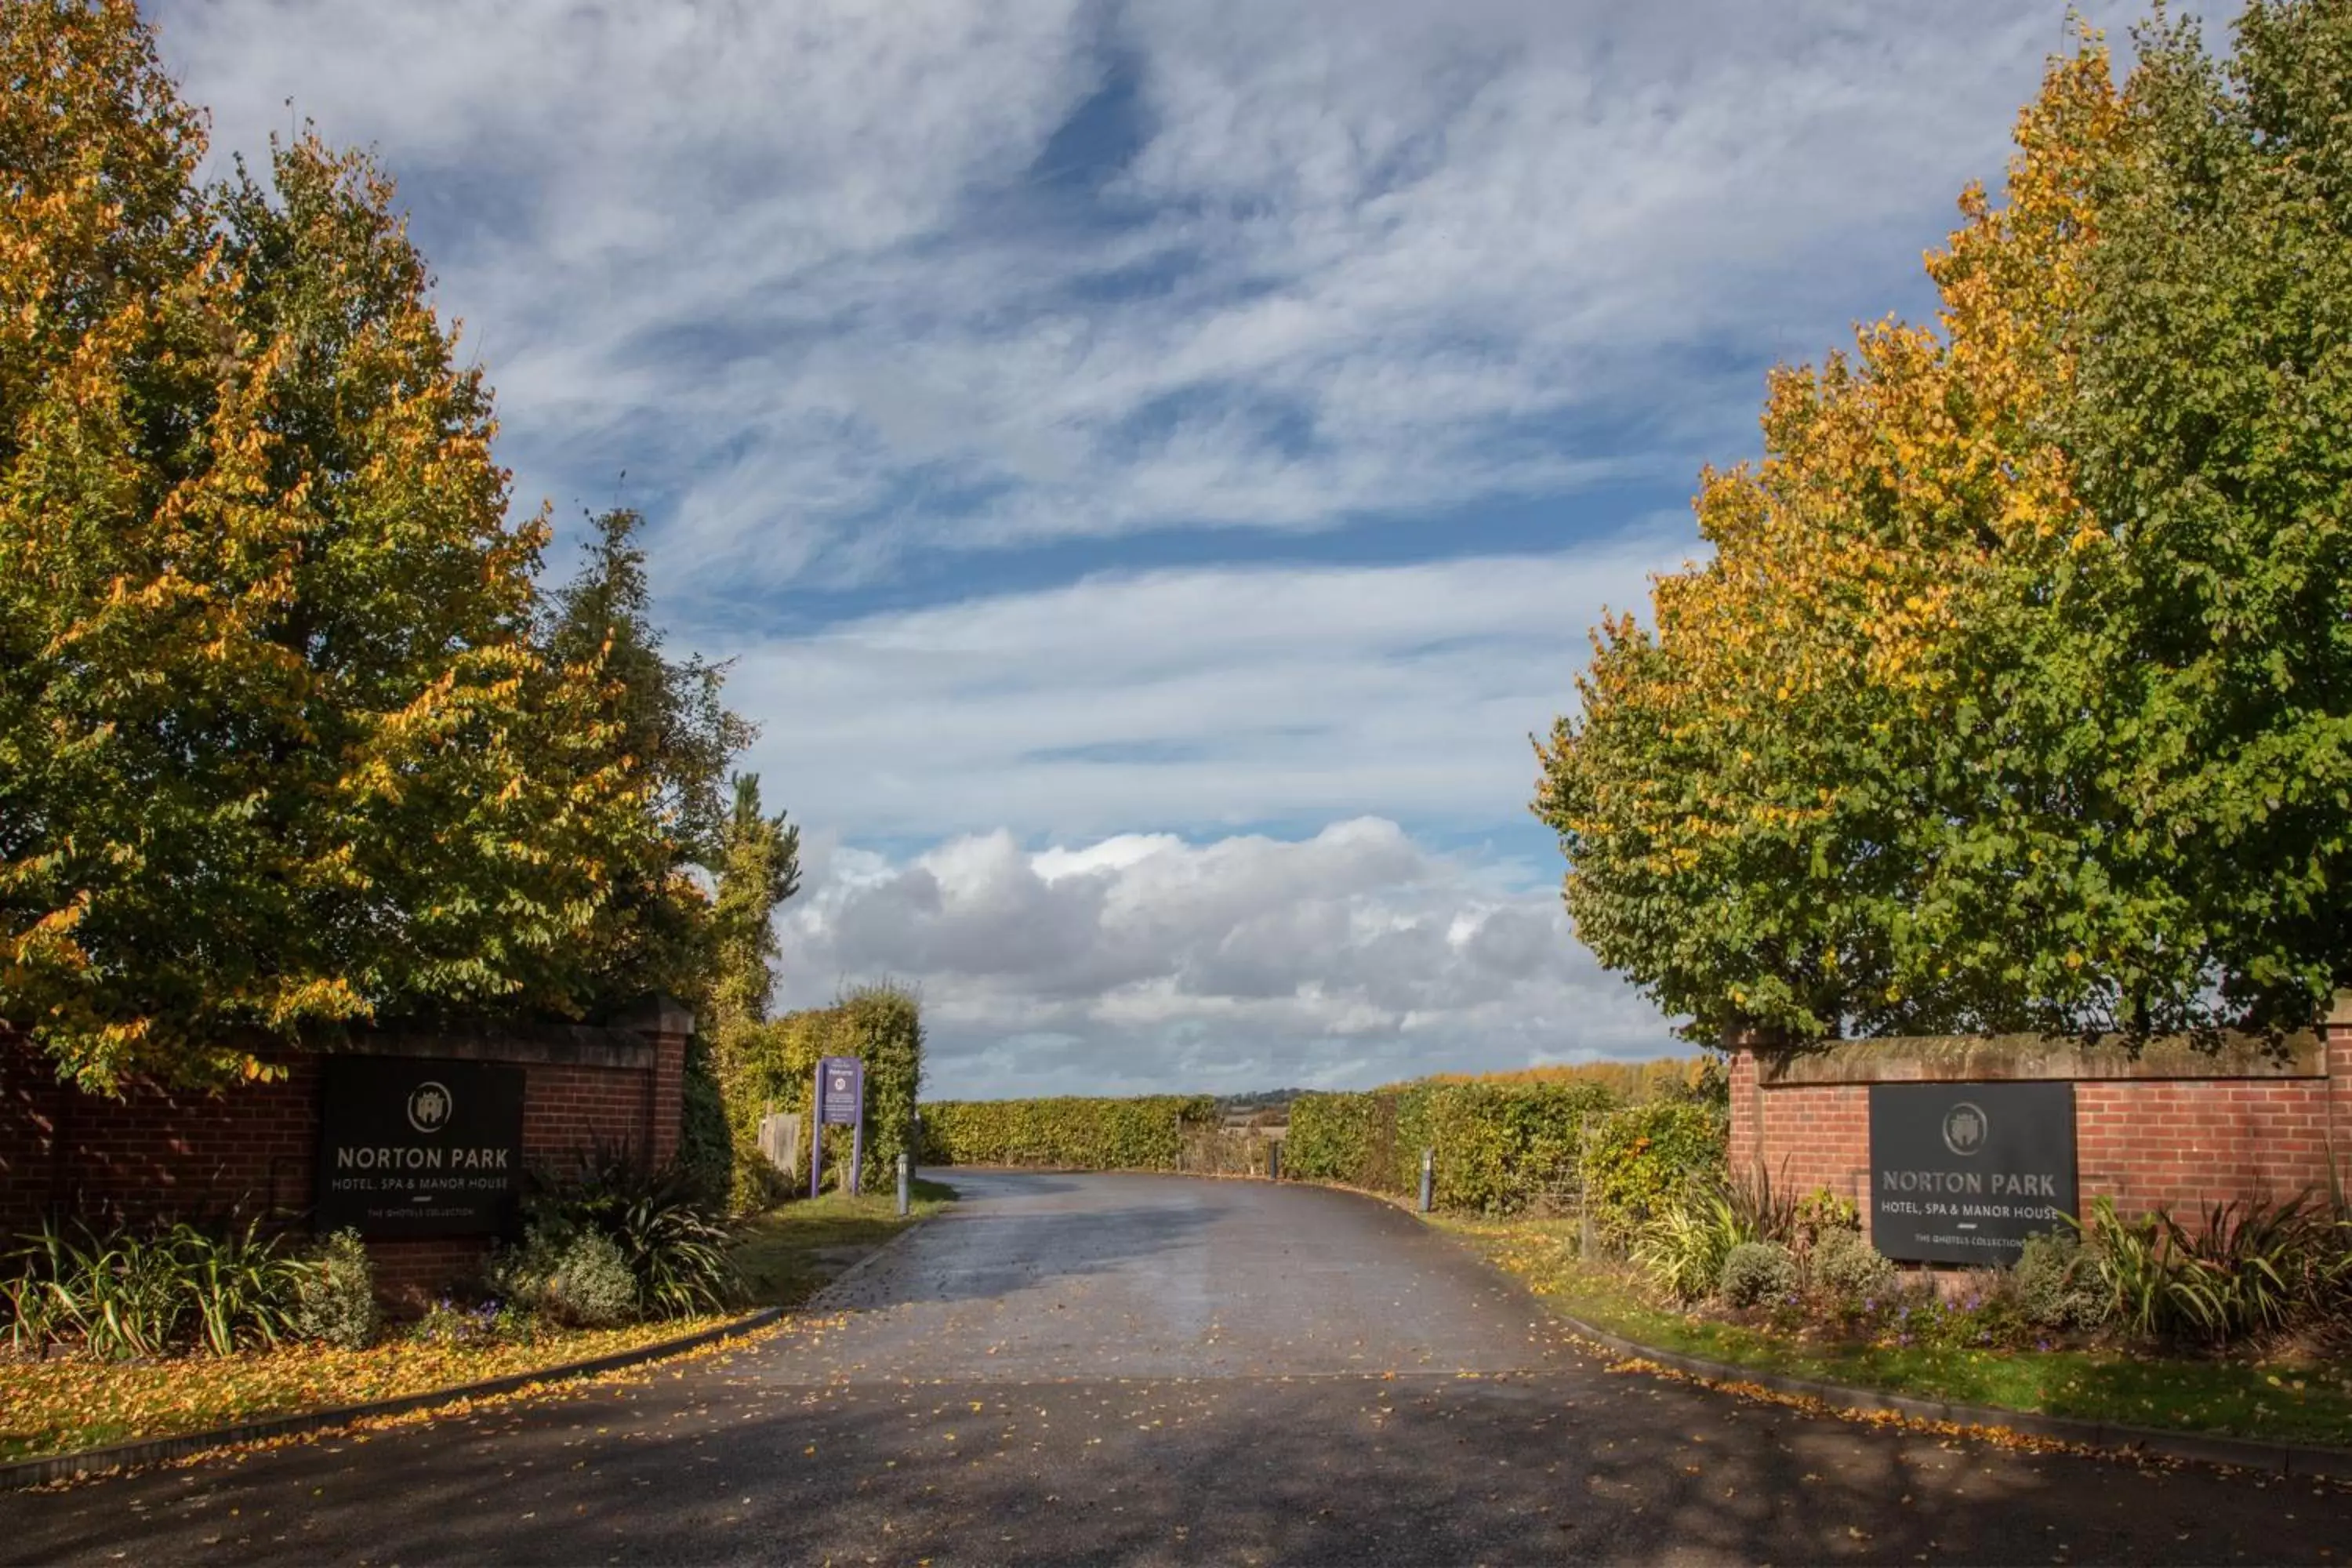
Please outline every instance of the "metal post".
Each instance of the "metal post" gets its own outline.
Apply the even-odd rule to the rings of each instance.
[[[853,1150],[847,1182],[848,1189],[853,1197],[862,1192],[862,1142],[863,1121],[862,1086],[858,1120],[853,1123]]]
[[[1598,1251],[1588,1170],[1593,1119],[1588,1112],[1580,1121],[1578,1171],[1578,1208],[1580,1219],[1578,1254],[1580,1259],[1591,1260],[1598,1257]]]
[[[822,1085],[820,1080],[812,1106],[810,1199],[819,1196],[822,1171],[823,1132],[823,1115]]]
[[[1433,1149],[1425,1148],[1423,1152],[1421,1170],[1420,1198],[1420,1212],[1426,1214],[1432,1211],[1433,1179]]]
[[[910,1207],[909,1166],[908,1154],[902,1152],[897,1156],[897,1213],[901,1217],[908,1216]]]
[[[1267,1140],[1267,1158],[1269,1180],[1277,1181],[1281,1180],[1281,1142],[1277,1140]]]

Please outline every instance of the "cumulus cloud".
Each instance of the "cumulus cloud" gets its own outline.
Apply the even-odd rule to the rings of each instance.
[[[938,1095],[1361,1086],[1440,1070],[1475,1070],[1675,1048],[1658,1014],[1573,942],[1553,893],[1521,885],[1514,870],[1431,851],[1386,818],[1359,816],[1295,839],[1246,834],[1193,843],[1169,835],[1130,835],[1025,852],[1008,832],[962,837],[898,862],[813,844],[807,889],[781,920],[786,1005],[822,1003],[842,982],[891,976],[919,989],[931,1031],[932,1092]]]

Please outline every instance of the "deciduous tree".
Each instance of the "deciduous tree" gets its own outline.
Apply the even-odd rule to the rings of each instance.
[[[616,742],[615,676],[602,653],[541,648],[535,578],[547,534],[544,515],[509,518],[507,474],[493,461],[491,395],[429,306],[429,279],[373,166],[305,138],[276,150],[267,174],[199,190],[203,117],[180,101],[124,0],[32,0],[0,13],[0,1016],[33,1034],[73,1079],[100,1089],[135,1071],[200,1083],[258,1069],[239,1031],[295,1032],[394,1012],[583,1009],[615,960],[593,941],[619,884],[662,852],[653,783]]]
[[[2083,526],[2066,458],[2042,426],[2072,373],[2056,330],[2076,300],[2078,256],[2093,233],[2084,186],[2119,125],[2104,50],[2088,47],[2053,67],[2040,99],[2023,113],[2004,207],[1966,192],[1962,226],[1927,264],[1944,304],[1935,329],[1882,321],[1819,369],[1776,371],[1768,392],[1763,463],[1705,474],[1696,510],[1713,558],[1656,583],[1654,630],[1620,616],[1599,629],[1578,715],[1561,719],[1540,756],[1537,813],[1559,831],[1571,864],[1565,892],[1580,934],[1609,965],[1627,971],[1701,1037],[1752,1024],[1811,1034],[1966,1023],[2003,1016],[2011,993],[1993,964],[1953,963],[1950,887],[1988,852],[1980,784],[1955,737],[1982,732],[1983,690],[2012,650],[1979,646],[1973,663],[1955,645],[2012,559],[2071,541]]]
[[[2352,594],[2345,520],[2352,477],[2352,6],[2344,0],[2256,0],[2225,63],[2159,12],[2120,94],[2095,45],[2055,65],[2021,127],[2004,207],[1965,197],[1966,224],[1928,264],[1944,302],[1936,328],[1870,328],[1851,358],[1773,377],[1761,466],[1706,476],[1697,510],[1715,558],[1657,584],[1654,631],[1620,618],[1601,629],[1577,715],[1543,744],[1538,806],[1571,858],[1566,897],[1585,939],[1703,1034],[1759,1024],[1802,1035],[1929,1028],[2156,1029],[2302,1024],[2352,966],[2328,893],[2342,883],[2352,811]]]

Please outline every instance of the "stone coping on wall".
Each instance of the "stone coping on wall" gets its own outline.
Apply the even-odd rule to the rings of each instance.
[[[359,1030],[337,1040],[319,1042],[323,1053],[424,1058],[597,1068],[650,1072],[656,1067],[656,1048],[653,1039],[633,1030],[581,1025],[520,1025],[512,1026],[426,1030]]]
[[[2303,1030],[2273,1041],[2258,1036],[2225,1032],[2218,1040],[2201,1043],[2189,1037],[2158,1037],[2135,1047],[2113,1036],[2089,1043],[2078,1037],[2033,1035],[1885,1037],[1756,1051],[1759,1082],[1763,1087],[1913,1081],[2283,1079],[2327,1077],[2327,1053],[2318,1035]]]
[[[305,1047],[292,1047],[275,1037],[253,1036],[238,1041],[258,1057],[284,1061],[290,1055],[368,1055],[598,1068],[646,1072],[656,1069],[657,1049],[654,1040],[635,1030],[575,1025],[519,1025],[510,1026],[421,1030],[354,1030],[337,1037],[321,1037]],[[33,1050],[27,1037],[15,1034],[0,1020],[0,1043],[14,1043]]]

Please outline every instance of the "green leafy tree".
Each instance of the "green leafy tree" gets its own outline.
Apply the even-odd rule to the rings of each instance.
[[[747,1159],[756,1159],[757,1112],[773,1094],[760,1093],[768,1084],[751,1082],[758,1044],[748,1037],[766,1023],[779,949],[772,922],[775,910],[799,889],[798,831],[781,811],[770,817],[761,807],[758,774],[740,774],[734,779],[732,808],[726,821],[718,862],[714,916],[716,963],[707,1018],[688,1056],[682,1157],[708,1193],[723,1196],[736,1184],[733,1122],[744,1121],[748,1128]],[[758,1200],[748,1187],[737,1201],[748,1208]],[[730,1091],[744,1113],[740,1118],[730,1110]]]
[[[724,826],[717,868],[715,911],[717,958],[712,992],[712,1019],[718,1030],[765,1021],[774,981],[773,962],[780,954],[773,924],[774,910],[799,890],[799,830],[782,810],[772,816],[763,814],[758,774],[739,774],[734,778],[732,807]]]
[[[551,663],[600,672],[599,742],[606,766],[628,770],[644,789],[647,826],[633,858],[613,862],[611,886],[583,945],[594,978],[588,1004],[593,1010],[619,1005],[650,992],[667,992],[707,1014],[718,939],[704,879],[724,860],[725,808],[721,785],[731,760],[756,737],[756,729],[720,700],[726,668],[696,656],[672,660],[655,618],[644,551],[635,541],[644,520],[634,510],[614,509],[593,518],[580,572],[550,597],[540,636]]]
[[[1774,376],[1761,466],[1707,476],[1698,511],[1715,559],[1658,583],[1653,630],[1612,620],[1580,685],[1584,706],[1542,745],[1538,805],[1571,859],[1566,896],[1583,938],[1704,1036],[1760,1025],[1801,1036],[1925,1028],[2165,1029],[2299,1025],[2352,969],[2325,894],[2345,876],[2347,713],[2345,325],[2352,311],[2351,123],[2343,97],[2352,9],[2340,0],[2264,0],[2247,10],[2227,63],[2159,14],[2120,93],[2095,44],[2053,65],[2042,98],[2022,115],[2005,208],[1965,198],[1966,225],[1929,266],[1944,301],[1935,328],[1870,327],[1851,359]]]
[[[628,748],[635,644],[542,643],[536,576],[548,533],[543,514],[509,520],[507,474],[493,461],[491,394],[430,309],[428,275],[373,165],[305,138],[274,150],[268,172],[199,189],[203,117],[179,100],[132,6],[119,0],[32,0],[0,16],[0,1016],[33,1035],[69,1079],[102,1090],[133,1072],[198,1084],[262,1071],[249,1042],[396,1013],[579,1012],[665,966],[646,912],[689,814]]]
[[[2242,13],[2227,60],[2209,55],[2194,25],[2158,17],[2140,33],[2128,106],[2130,154],[2106,164],[2095,191],[2101,232],[2084,264],[2084,306],[2069,334],[2079,345],[2079,389],[2053,426],[2079,466],[2078,491],[2102,525],[2055,607],[2081,633],[2060,687],[2097,729],[2086,746],[2119,809],[2089,850],[2126,897],[2163,917],[2084,960],[2110,973],[2115,1008],[2124,1018],[2301,1024],[2352,977],[2352,939],[2338,905],[2352,875],[2352,6],[2342,0],[2259,0]]]
[[[1565,895],[1580,936],[1608,964],[1629,973],[1699,1038],[1755,1025],[1806,1035],[1969,1025],[2005,1015],[2016,992],[2001,940],[2050,889],[2011,871],[2028,850],[2000,809],[2043,797],[1985,788],[1981,688],[2017,651],[1977,641],[1974,661],[1953,657],[1959,637],[2017,564],[2082,531],[2068,465],[2040,430],[2072,373],[2049,335],[2074,302],[2077,256],[2088,241],[2085,183],[2118,133],[2104,51],[2090,47],[2052,67],[2042,98],[2022,115],[2005,208],[1966,192],[1962,226],[1928,267],[1944,301],[1935,328],[1874,323],[1820,368],[1776,371],[1767,396],[1764,462],[1706,475],[1696,509],[1713,559],[1657,581],[1652,629],[1622,616],[1603,625],[1580,687],[1582,706],[1541,745],[1537,813],[1559,832],[1570,863]],[[1950,917],[1990,884],[2012,907],[1973,926]]]

